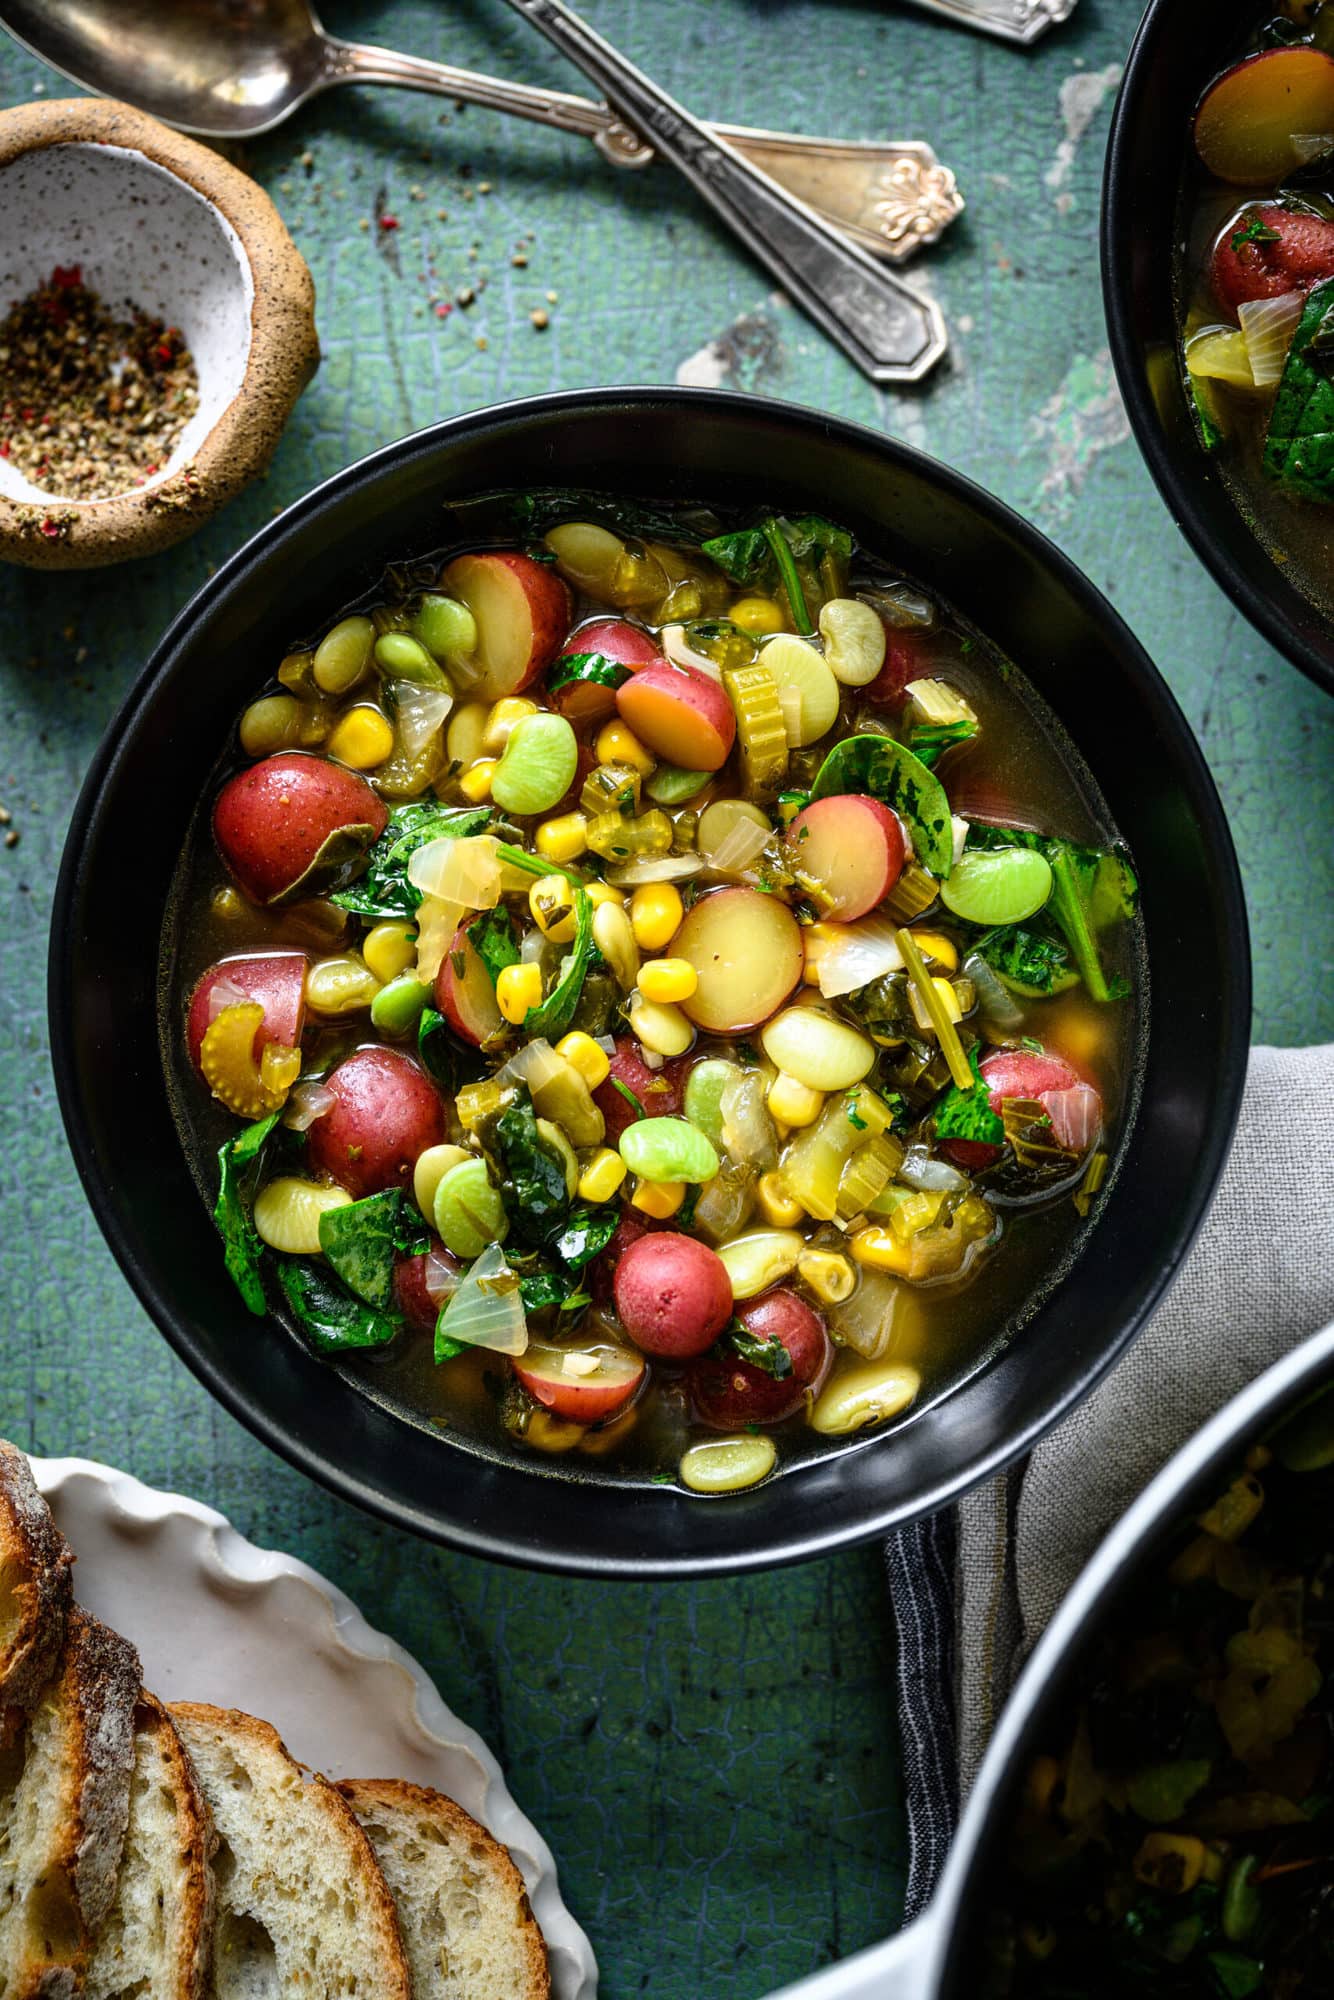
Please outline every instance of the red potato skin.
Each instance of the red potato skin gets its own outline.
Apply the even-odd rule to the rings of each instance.
[[[650,1070],[639,1056],[636,1043],[629,1037],[618,1037],[608,1076],[593,1094],[594,1102],[603,1113],[606,1126],[605,1145],[615,1146],[625,1129],[638,1118],[635,1109],[615,1086],[613,1079],[617,1079],[643,1103],[646,1115],[651,1117],[672,1116],[680,1112],[682,1082],[679,1058],[665,1064],[661,1071]]]
[[[490,1035],[499,1031],[504,1025],[488,975],[463,927],[456,932],[449,951],[442,961],[436,977],[434,993],[436,1006],[459,1036],[473,1047],[481,1047]],[[465,969],[462,979],[454,969],[455,955],[463,957]]]
[[[241,956],[220,961],[203,975],[192,993],[187,1016],[187,1045],[192,1064],[199,1072],[201,1043],[210,1023],[210,1000],[216,986],[224,980],[264,1008],[264,1017],[255,1035],[254,1048],[256,1059],[266,1045],[299,1046],[305,1015],[304,985],[308,962],[304,952],[285,952]]]
[[[737,1316],[748,1331],[758,1339],[780,1342],[792,1360],[791,1373],[779,1380],[734,1353],[710,1352],[693,1361],[686,1380],[696,1416],[714,1429],[731,1430],[750,1424],[773,1424],[797,1413],[809,1392],[818,1392],[832,1360],[832,1348],[822,1320],[798,1294],[781,1286],[737,1307]]]
[[[661,660],[640,668],[616,693],[617,708],[623,721],[655,755],[690,769],[714,771],[722,767],[732,749],[736,733],[735,714],[724,690],[706,674]]]
[[[851,879],[821,911],[832,920],[850,922],[870,913],[894,887],[902,870],[906,849],[902,826],[894,813],[880,801],[866,795],[842,794],[815,801],[798,814],[787,831],[786,846],[796,861],[802,859],[804,831],[807,851],[816,837],[829,838],[832,829],[838,849],[857,859],[883,850],[883,870],[862,878],[860,885]]]
[[[902,709],[907,700],[906,687],[912,680],[930,676],[930,666],[925,635],[918,635],[886,624],[886,657],[879,674],[860,691],[863,699],[896,712]]]
[[[1060,1091],[1083,1081],[1063,1058],[1049,1053],[1007,1049],[997,1051],[979,1064],[979,1076],[987,1083],[992,1110],[999,1115],[1006,1098],[1036,1098],[1046,1091]],[[978,1173],[993,1165],[1001,1156],[1003,1147],[978,1140],[952,1138],[941,1141],[939,1153],[963,1172]]]
[[[665,664],[659,644],[647,630],[626,620],[613,618],[595,620],[580,627],[569,636],[561,648],[561,656],[597,653],[634,671],[651,664]]]
[[[734,1306],[726,1268],[717,1254],[695,1238],[667,1230],[639,1239],[621,1258],[614,1277],[614,1299],[617,1312],[630,1337],[647,1354],[670,1360],[686,1360],[710,1347],[728,1323]]]
[[[567,585],[550,564],[539,563],[517,551],[490,551],[465,555],[449,565],[442,579],[443,586],[470,604],[467,581],[471,565],[499,565],[511,573],[523,588],[532,628],[532,644],[529,658],[518,680],[502,692],[519,693],[545,672],[562,648],[571,616],[571,597]]]
[[[377,1045],[357,1049],[330,1073],[325,1084],[336,1100],[332,1107],[308,1128],[308,1154],[312,1167],[348,1190],[357,1199],[391,1188],[408,1186],[418,1154],[445,1139],[445,1106],[430,1079],[418,1065],[400,1052]]]
[[[395,1302],[410,1330],[431,1334],[436,1326],[440,1308],[429,1292],[426,1282],[426,1269],[431,1250],[450,1269],[458,1272],[462,1268],[437,1239],[432,1238],[431,1249],[414,1256],[400,1256],[395,1262],[394,1281]]]
[[[1334,274],[1334,222],[1266,202],[1245,207],[1221,232],[1212,255],[1212,286],[1220,304],[1233,312],[1240,304],[1293,292],[1309,292],[1314,285]],[[1245,231],[1253,217],[1278,234],[1278,241],[1247,241],[1233,248],[1233,239]]]
[[[387,823],[388,809],[366,781],[351,770],[306,753],[283,752],[264,759],[230,779],[219,794],[213,812],[213,833],[222,856],[244,892],[257,904],[271,903],[292,887],[311,865],[327,837],[344,827],[369,826],[371,840],[379,837]]]
[[[628,1209],[622,1213],[615,1232],[604,1250],[589,1267],[590,1279],[589,1289],[595,1306],[606,1307],[613,1305],[614,1281],[617,1268],[631,1246],[647,1235],[660,1232],[665,1224]]]
[[[639,1362],[637,1369],[624,1378],[607,1382],[597,1382],[591,1379],[546,1375],[516,1359],[510,1362],[516,1377],[541,1405],[563,1419],[584,1424],[599,1423],[624,1409],[638,1392],[643,1382],[646,1370],[641,1356],[631,1356],[627,1351],[626,1360]]]

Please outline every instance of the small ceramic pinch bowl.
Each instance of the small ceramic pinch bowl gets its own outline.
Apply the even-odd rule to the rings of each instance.
[[[120,103],[72,98],[0,112],[0,316],[51,278],[54,269],[77,266],[84,282],[113,310],[134,306],[180,331],[196,362],[199,402],[166,461],[141,484],[101,497],[70,499],[46,492],[0,455],[0,559],[50,569],[93,567],[155,552],[185,537],[264,470],[292,409],[318,363],[313,281],[272,202],[255,183],[212,151]]]

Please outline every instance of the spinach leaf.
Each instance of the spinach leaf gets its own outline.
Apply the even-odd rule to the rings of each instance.
[[[305,1337],[318,1354],[331,1355],[387,1345],[399,1331],[397,1322],[353,1296],[323,1263],[313,1259],[284,1257],[277,1262],[278,1281]]]
[[[861,734],[846,738],[831,750],[822,763],[811,788],[811,800],[844,793],[867,793],[891,807],[907,823],[919,861],[937,879],[946,879],[953,865],[953,836],[949,803],[939,779],[907,748],[890,737],[877,734]]]
[[[585,1204],[571,1209],[559,1235],[552,1240],[551,1248],[566,1268],[572,1271],[580,1271],[604,1249],[614,1234],[619,1220],[617,1207],[606,1205],[594,1207]]]
[[[564,1228],[571,1207],[563,1161],[538,1133],[536,1116],[527,1089],[519,1089],[512,1104],[495,1121],[493,1141],[502,1171],[502,1195],[512,1237],[519,1245],[543,1246]]]
[[[1260,1991],[1265,1977],[1263,1964],[1248,1955],[1232,1950],[1217,1950],[1207,1954],[1209,1964],[1213,1970],[1223,1993],[1231,2000],[1243,2000]]]
[[[786,1379],[792,1373],[792,1359],[784,1343],[775,1336],[760,1336],[753,1333],[738,1320],[734,1318],[725,1336],[727,1343],[741,1359],[776,1380]]]
[[[548,695],[575,684],[595,686],[614,691],[630,679],[630,668],[600,653],[563,654],[549,670],[546,683]]]
[[[1263,470],[1289,493],[1324,502],[1334,501],[1334,378],[1329,371],[1329,349],[1334,343],[1334,277],[1314,286],[1309,294],[1291,344],[1271,414],[1263,451]]]
[[[319,1244],[333,1271],[359,1300],[384,1313],[393,1307],[395,1261],[404,1203],[403,1191],[392,1188],[322,1214],[319,1221]]]
[[[1096,942],[1096,934],[1135,912],[1138,890],[1137,877],[1129,862],[1117,852],[1018,829],[996,828],[975,821],[969,829],[968,846],[998,847],[1027,846],[1043,853],[1052,868],[1053,888],[1045,913],[1060,929],[1079,974],[1093,999],[1103,1002],[1124,998],[1130,990],[1128,981],[1119,976],[1109,980],[1104,972]]]
[[[533,490],[517,497],[511,514],[519,533],[538,539],[554,526],[574,521],[592,521],[624,536],[683,544],[691,533],[689,513],[698,514],[701,527],[713,527],[717,517],[699,510],[688,510],[687,514],[671,513],[648,504],[627,500],[615,495],[556,488]]]
[[[980,941],[976,949],[1009,988],[1026,997],[1045,997],[1064,991],[1078,983],[1078,974],[1070,967],[1068,950],[1060,940],[1019,924],[994,931]]]
[[[491,820],[490,807],[450,807],[433,800],[412,802],[392,809],[384,832],[369,851],[367,870],[359,882],[331,898],[338,906],[364,917],[377,920],[398,917],[414,918],[421,901],[421,893],[408,881],[406,868],[413,851],[435,839],[467,837],[483,830]]]
[[[255,1229],[252,1216],[253,1198],[262,1151],[278,1120],[278,1111],[256,1120],[219,1149],[219,1190],[212,1217],[223,1239],[225,1266],[250,1312],[261,1317],[267,1310],[262,1277],[263,1245]]]
[[[702,549],[735,583],[768,591],[782,587],[798,631],[808,636],[815,631],[811,604],[817,611],[824,600],[840,593],[854,546],[849,532],[818,516],[811,515],[792,520],[770,516],[757,527],[714,537],[702,543]]]
[[[479,916],[467,929],[468,938],[484,965],[494,988],[501,970],[518,963],[519,955],[512,917],[507,907],[501,904]]]
[[[969,1061],[975,1081],[967,1091],[952,1084],[939,1101],[934,1114],[934,1127],[938,1139],[955,1138],[999,1146],[1004,1143],[1006,1134],[1002,1119],[991,1107],[988,1086],[979,1075],[979,1053],[976,1046],[969,1051]]]
[[[428,1005],[423,1010],[418,1023],[417,1045],[419,1057],[430,1076],[450,1095],[455,1095],[462,1084],[479,1080],[489,1072],[486,1058],[481,1050],[463,1046],[451,1030],[445,1018],[437,1009]]]
[[[567,1029],[576,1009],[593,950],[592,936],[594,907],[585,890],[577,884],[573,884],[576,925],[575,935],[569,950],[562,958],[556,984],[538,1007],[529,1010],[524,1018],[523,1031],[531,1038],[542,1036],[553,1038]]]
[[[945,750],[976,735],[979,725],[975,719],[962,719],[956,722],[935,724],[929,723],[917,725],[910,731],[908,748],[929,769],[933,767]]]
[[[567,1272],[544,1270],[531,1273],[520,1278],[519,1289],[526,1312],[555,1307],[564,1313],[574,1314],[582,1311],[591,1301],[589,1293],[584,1290],[575,1276]]]

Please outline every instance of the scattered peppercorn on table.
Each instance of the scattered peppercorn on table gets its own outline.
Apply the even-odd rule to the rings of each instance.
[[[505,1763],[514,1792],[555,1847],[567,1900],[594,1937],[608,2000],[747,2000],[880,1936],[896,1922],[905,1846],[897,1793],[892,1637],[874,1548],[771,1577],[687,1586],[588,1585],[502,1571],[395,1536],[291,1473],[225,1416],[172,1356],[131,1297],[93,1225],[66,1153],[46,1062],[40,978],[66,812],[108,716],[173,613],[268,513],[380,443],[456,409],[550,388],[616,380],[682,380],[774,392],[898,432],[988,483],[1063,543],[1134,624],[1189,711],[1233,817],[1254,921],[1258,1036],[1289,1043],[1334,1035],[1331,992],[1334,708],[1250,633],[1176,538],[1128,439],[1106,360],[1093,240],[1110,92],[1138,17],[1136,0],[1084,8],[1029,55],[980,41],[915,12],[837,0],[801,0],[776,20],[750,0],[585,0],[588,17],[688,102],[724,118],[851,136],[925,136],[959,175],[969,212],[918,271],[945,306],[955,356],[924,395],[894,403],[863,382],[664,173],[618,174],[577,140],[411,96],[332,95],[244,157],[277,202],[316,276],[324,358],[266,481],[167,558],[77,577],[0,572],[5,631],[0,1055],[10,1082],[0,1255],[11,1332],[0,1361],[0,1430],[36,1451],[97,1456],[221,1506],[252,1537],[309,1558],[414,1651]],[[581,87],[552,54],[494,7],[443,14],[423,1],[328,3],[332,31],[558,87]],[[603,951],[661,958],[679,917],[658,885],[603,922]],[[67,91],[65,83],[8,43],[0,44],[0,104]],[[411,961],[390,924],[363,941],[382,1007]],[[321,661],[331,694],[352,685],[367,636],[353,629]],[[537,850],[558,872],[589,831],[551,818]],[[726,1489],[738,1475],[723,1439],[691,1470],[698,1491]],[[610,1199],[625,1162],[610,1148],[586,1164],[585,1200]],[[832,1304],[844,1279],[834,1259],[801,1275]],[[766,1229],[791,1229],[779,1187],[760,1192]],[[760,598],[732,615],[758,636],[774,628]],[[373,768],[382,746],[353,734],[340,754]],[[1076,80],[1088,128],[1062,116],[1062,87]],[[593,1084],[598,1047],[559,1050]],[[794,1098],[780,1115],[794,1129],[814,1111]],[[458,1159],[422,1157],[437,1186]],[[633,770],[634,736],[607,747]],[[933,947],[931,972],[948,986],[949,960]],[[789,60],[818,41],[820,63]]]

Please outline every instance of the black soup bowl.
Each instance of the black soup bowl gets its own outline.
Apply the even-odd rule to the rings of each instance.
[[[1201,93],[1266,16],[1260,0],[1217,0],[1207,10],[1175,0],[1151,0],[1127,63],[1111,126],[1104,181],[1101,238],[1102,276],[1110,349],[1125,405],[1141,451],[1173,517],[1215,579],[1262,634],[1318,685],[1334,693],[1334,625],[1288,577],[1247,522],[1221,473],[1199,443],[1179,350],[1181,264],[1186,226],[1182,203],[1193,153],[1192,120]]]
[[[111,726],[77,801],[58,887],[52,934],[50,1004],[55,1075],[74,1158],[105,1235],[142,1302],[179,1353],[227,1408],[303,1471],[396,1524],[483,1555],[575,1573],[647,1577],[751,1569],[831,1551],[942,1504],[1023,1451],[1103,1374],[1163,1293],[1193,1238],[1227,1151],[1242,1083],[1249,1022],[1249,953],[1238,871],[1223,813],[1198,747],[1162,679],[1105,601],[1041,535],[960,476],[884,436],[759,398],[671,388],[564,393],[458,417],[390,446],[332,479],[272,522],[208,583],[171,628]],[[436,550],[447,537],[442,507],[491,490],[565,486],[633,497],[822,512],[847,525],[871,553],[883,548],[1020,664],[1081,751],[1138,863],[1151,1003],[1139,1112],[1122,1135],[1114,1180],[1081,1252],[1014,1336],[953,1391],[883,1438],[873,1432],[744,1494],[704,1501],[667,1486],[571,1475],[568,1459],[531,1466],[461,1448],[388,1412],[277,1325],[251,1319],[234,1293],[174,1127],[159,1051],[158,946],[173,870],[217,757],[269,660],[377,580],[388,562]]]

